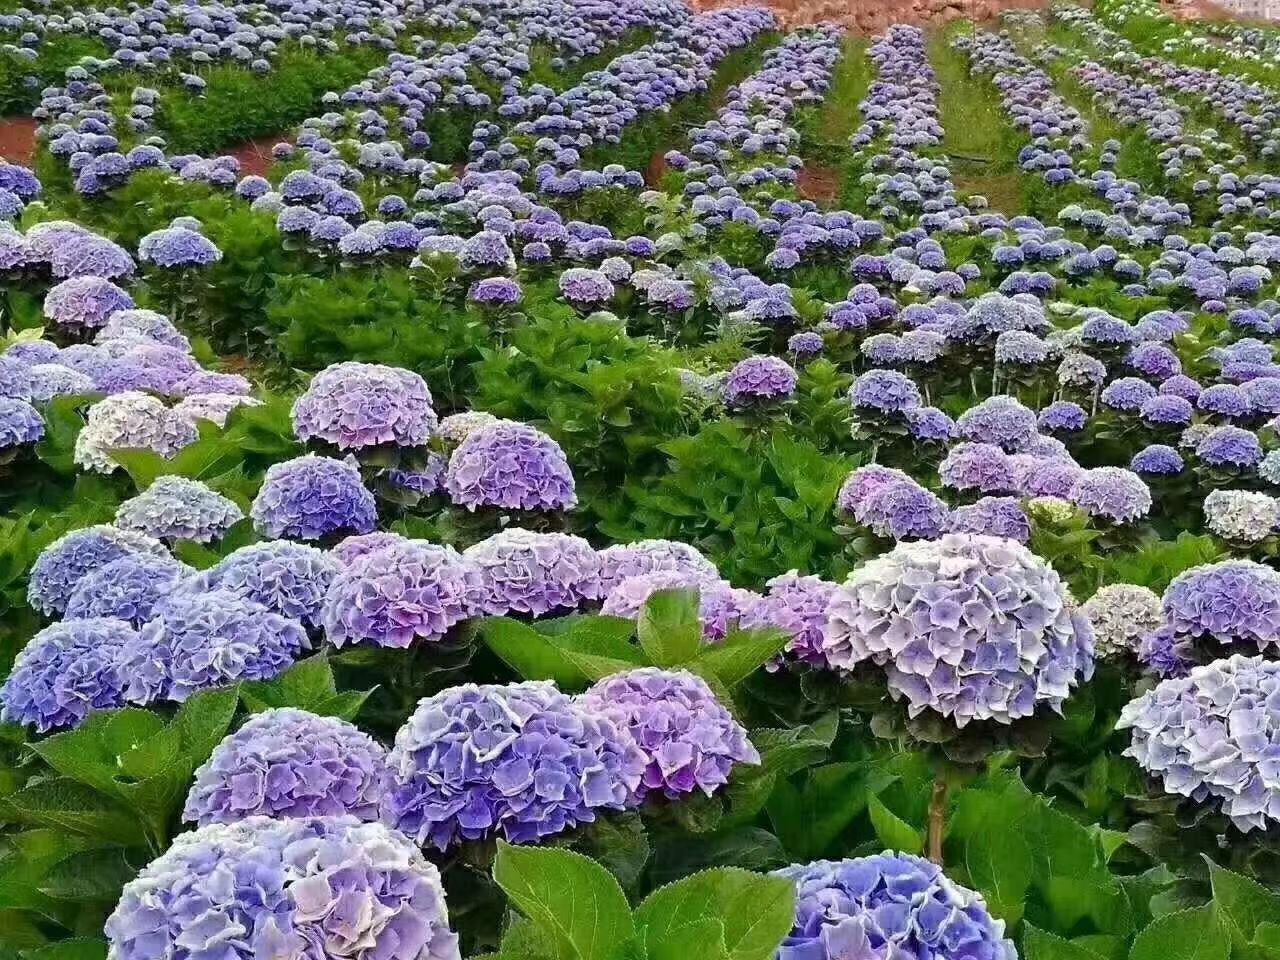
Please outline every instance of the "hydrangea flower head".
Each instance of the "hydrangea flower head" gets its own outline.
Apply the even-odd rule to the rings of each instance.
[[[730,408],[743,409],[767,405],[787,400],[794,394],[799,379],[795,369],[780,357],[762,354],[744,358],[731,369],[723,387],[723,399]]]
[[[445,488],[454,503],[473,511],[481,506],[530,511],[571,509],[577,502],[574,479],[564,452],[556,442],[540,431],[526,424],[503,420],[474,430],[457,446],[450,458],[445,480]]]
[[[169,475],[159,477],[141,494],[122,503],[116,513],[116,524],[123,528],[138,531],[161,540],[186,540],[204,543],[220,538],[233,525],[244,518],[243,512],[236,503],[198,480]]]
[[[223,591],[260,604],[274,612],[312,627],[319,626],[323,606],[330,587],[340,568],[338,561],[316,547],[285,540],[277,540],[252,544],[236,549],[212,567],[191,578],[182,588],[188,592]]]
[[[541,616],[554,611],[575,609],[585,601],[599,599],[605,594],[600,581],[600,560],[593,547],[583,538],[561,533],[542,533],[510,527],[467,549],[462,556],[479,571],[482,586],[481,607],[485,613],[500,615],[511,613]]]
[[[28,580],[28,601],[35,610],[48,616],[61,615],[80,581],[87,574],[124,556],[169,558],[169,553],[160,542],[146,535],[106,525],[100,525],[73,531],[59,538],[44,548],[33,565]]]
[[[270,466],[250,510],[255,526],[266,537],[317,540],[340,532],[369,533],[377,523],[375,497],[363,484],[359,471],[348,462],[314,455],[307,455]]]
[[[939,540],[903,544],[857,569],[830,601],[825,652],[833,666],[846,669],[868,660],[885,667],[893,697],[906,699],[911,717],[929,708],[963,726],[974,719],[1006,723],[1032,714],[1041,702],[1059,711],[1072,686],[1091,677],[1093,664],[1092,628],[1076,608],[1060,578],[1045,562],[1014,541],[972,534],[948,534]]]
[[[1111,659],[1126,653],[1135,654],[1142,640],[1161,626],[1162,621],[1161,600],[1154,592],[1143,586],[1124,583],[1104,585],[1082,606],[1082,612],[1088,617],[1094,628],[1095,652],[1100,659]]]
[[[329,366],[314,377],[307,389],[295,402],[292,413],[295,432],[300,440],[322,439],[344,450],[387,444],[413,448],[425,444],[438,424],[430,392],[422,377],[408,370],[376,364],[345,362]]]
[[[703,679],[689,672],[642,668],[604,678],[584,693],[578,700],[588,711],[605,717],[630,734],[644,755],[645,767],[638,793],[641,798],[654,791],[673,799],[699,791],[709,796],[726,783],[736,764],[760,764],[760,756],[747,737],[747,732],[719,701]]]
[[[915,382],[905,375],[896,371],[883,369],[874,369],[866,372],[857,377],[850,388],[849,397],[854,410],[866,410],[878,413],[895,413],[920,406],[922,402],[920,391]]]
[[[682,542],[658,539],[652,539],[610,546],[598,552],[602,588],[606,592],[623,580],[635,576],[662,571],[672,571],[684,573],[697,580],[720,580],[720,575],[715,565],[693,546]]]
[[[826,667],[827,663],[823,649],[827,623],[827,606],[839,585],[815,576],[803,576],[794,570],[768,580],[766,593],[742,615],[740,625],[744,630],[771,629],[781,630],[789,639],[783,658],[818,667]]]
[[[138,254],[140,261],[165,269],[185,269],[209,266],[221,260],[223,254],[211,240],[194,230],[179,226],[172,226],[145,234],[139,243]]]
[[[1198,566],[1182,572],[1167,587],[1162,600],[1164,623],[1176,636],[1212,638],[1223,644],[1242,642],[1261,649],[1280,644],[1280,573],[1267,566],[1248,560],[1228,560],[1222,562]]]
[[[64,280],[49,290],[44,300],[43,309],[46,319],[72,332],[102,328],[115,312],[134,309],[135,303],[128,293],[108,280],[93,276],[82,276]]]
[[[80,578],[68,601],[65,614],[68,619],[77,618],[107,617],[126,621],[139,628],[152,617],[158,604],[173,593],[178,583],[193,572],[192,568],[169,557],[129,553],[90,571]]]
[[[85,426],[77,436],[74,451],[74,462],[83,468],[103,473],[111,473],[121,467],[111,456],[112,451],[120,449],[140,449],[149,450],[167,459],[198,439],[198,430],[192,422],[176,414],[157,398],[137,391],[126,391],[101,399],[89,409]]]
[[[293,708],[279,708],[257,713],[215,748],[207,761],[197,770],[184,807],[183,819],[201,826],[213,823],[229,823],[260,815],[279,818],[347,815],[366,821],[378,821],[386,780],[386,749],[349,722]]]
[[[1027,445],[1037,434],[1037,414],[1023,405],[1014,397],[998,395],[989,398],[965,411],[956,421],[957,433],[966,440],[996,445],[1008,452],[1013,452]]]
[[[1152,497],[1147,484],[1134,472],[1124,468],[1103,466],[1083,471],[1070,491],[1069,500],[1088,514],[1118,523],[1130,522],[1146,515],[1152,506]]]
[[[646,761],[633,739],[600,713],[580,707],[545,681],[502,686],[465,684],[424,699],[396,736],[389,758],[391,781],[383,806],[383,819],[421,844],[445,850],[464,840],[476,840],[500,834],[515,843],[532,843],[595,820],[600,811],[632,807]]]
[[[6,397],[0,397],[0,453],[39,442],[44,437],[45,427],[44,421],[39,412],[26,400]]]
[[[1210,492],[1204,499],[1203,510],[1206,526],[1215,534],[1230,542],[1245,544],[1258,543],[1275,534],[1280,526],[1280,500],[1267,494],[1240,490],[1228,490],[1218,489]]]

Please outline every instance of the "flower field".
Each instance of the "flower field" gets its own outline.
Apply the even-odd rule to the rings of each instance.
[[[0,960],[1280,960],[1280,294],[1280,28],[1169,18],[1153,0],[1105,0],[864,36],[832,22],[801,26],[762,6],[694,11],[681,0],[152,0],[120,6],[0,0],[0,289]]]

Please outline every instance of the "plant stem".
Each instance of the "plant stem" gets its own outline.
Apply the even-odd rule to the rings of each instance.
[[[943,773],[939,771],[934,781],[928,815],[927,859],[940,866],[943,865],[942,845],[945,828],[947,797],[948,799],[948,785]]]

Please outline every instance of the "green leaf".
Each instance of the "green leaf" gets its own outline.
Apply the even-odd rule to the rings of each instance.
[[[640,645],[654,666],[668,668],[687,663],[697,657],[702,644],[702,630],[699,618],[699,595],[697,590],[670,589],[655,591],[648,599],[638,616],[636,630]]]
[[[922,851],[924,843],[922,833],[909,825],[886,807],[878,798],[873,796],[868,799],[868,808],[872,825],[880,841],[892,850],[919,855]]]
[[[54,778],[31,784],[0,799],[0,807],[16,821],[29,825],[55,827],[92,838],[111,838],[122,844],[140,844],[144,840],[140,824],[132,813],[91,788],[70,778]]]
[[[479,623],[479,635],[487,646],[524,679],[537,680],[551,680],[565,690],[581,689],[589,684],[588,676],[567,653],[556,646],[551,639],[525,624],[507,617],[487,617]]]
[[[27,951],[24,955],[25,960],[104,960],[107,954],[108,944],[103,938],[78,937],[58,941]]]
[[[40,892],[57,899],[113,903],[118,900],[122,887],[137,874],[138,867],[130,863],[123,849],[117,847],[97,850],[89,850],[74,854],[53,866],[40,884]]]
[[[227,733],[239,701],[238,687],[233,686],[196,693],[184,702],[175,716],[172,725],[181,735],[186,756],[197,765],[204,762],[215,747]]]
[[[650,856],[651,848],[643,819],[636,813],[618,816],[598,818],[595,822],[586,826],[581,832],[582,839],[578,849],[607,868],[625,889],[632,889],[637,885]]]
[[[1213,905],[1208,905],[1165,915],[1154,920],[1137,935],[1130,951],[1129,960],[1227,960],[1230,950],[1230,944]]]
[[[617,880],[603,867],[584,856],[563,849],[518,847],[500,841],[493,871],[494,879],[512,901],[549,939],[555,960],[620,960],[635,937],[635,929],[629,905]]]
[[[1080,945],[1064,939],[1054,934],[1039,929],[1028,923],[1023,926],[1022,949],[1024,960],[1105,960],[1100,955]]]
[[[731,631],[721,643],[703,648],[696,658],[685,664],[687,668],[702,675],[714,676],[727,686],[732,687],[741,682],[775,657],[786,647],[789,637],[780,630],[762,629],[747,631]]]
[[[1022,919],[1027,894],[1034,873],[1034,859],[1029,842],[1023,832],[1006,823],[991,823],[966,837],[964,845],[964,860],[971,884],[983,893],[994,915],[1013,925]]]
[[[840,836],[866,808],[868,791],[866,766],[858,763],[833,763],[812,769],[798,784],[786,779],[779,780],[765,807],[775,832],[788,851],[797,862],[805,862],[837,853],[832,848]],[[881,789],[887,784],[881,781],[875,788]]]
[[[1233,941],[1238,945],[1252,941],[1257,927],[1262,921],[1273,921],[1280,916],[1280,896],[1270,891],[1253,879],[1223,868],[1206,857],[1209,871],[1214,903],[1231,930]]]
[[[781,941],[794,925],[795,885],[783,878],[766,876],[735,868],[721,868],[702,872],[656,890],[636,910],[635,923],[643,944],[651,956],[665,945],[672,947],[670,955],[675,957],[674,947],[684,941],[690,930],[709,920],[719,921],[725,954],[732,960],[772,960]],[[704,928],[698,935],[705,938]],[[684,956],[700,956],[693,952]]]

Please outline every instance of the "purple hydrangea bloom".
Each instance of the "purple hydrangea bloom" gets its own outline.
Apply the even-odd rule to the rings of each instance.
[[[1199,396],[1203,389],[1198,382],[1186,375],[1179,374],[1170,377],[1162,382],[1158,388],[1161,395],[1169,395],[1178,396],[1194,403]]]
[[[388,761],[392,781],[383,802],[383,819],[418,842],[443,851],[464,840],[479,840],[500,834],[513,843],[534,843],[595,819],[600,811],[625,809],[635,804],[645,760],[634,740],[598,711],[581,708],[548,682],[531,682],[503,686],[466,684],[424,699],[398,733]]]
[[[776,874],[795,883],[798,892],[795,925],[778,949],[777,960],[838,960],[847,956],[865,960],[900,960],[904,958],[931,958],[935,960],[1017,960],[1014,944],[1004,937],[1004,921],[992,917],[981,895],[953,882],[933,863],[911,854],[888,853],[839,861],[822,861],[780,869]]]
[[[9,355],[0,356],[0,397],[24,400],[29,400],[32,395],[32,382],[31,367],[25,362]]]
[[[250,512],[256,528],[267,537],[317,540],[342,531],[371,532],[377,523],[374,495],[363,485],[358,469],[346,462],[326,457],[307,455],[270,466]]]
[[[158,477],[143,493],[122,503],[116,513],[116,524],[123,528],[137,531],[162,540],[186,540],[203,543],[220,538],[233,525],[243,519],[243,512],[236,503],[199,481],[172,475]]]
[[[30,571],[27,596],[30,604],[35,610],[48,616],[61,615],[80,581],[85,575],[124,556],[169,558],[169,553],[160,542],[146,535],[105,525],[99,525],[74,531],[61,537],[50,544],[40,553]]]
[[[169,849],[124,886],[120,900],[104,927],[113,960],[177,960],[216,944],[222,960],[254,960],[263,956],[365,956],[388,960],[460,960],[457,936],[450,929],[439,872],[409,839],[380,823],[364,823],[352,817],[278,818],[256,816],[230,824],[214,823],[176,837]]]
[[[468,434],[451,455],[445,479],[445,488],[454,503],[473,511],[482,506],[522,510],[568,510],[577,504],[574,479],[563,451],[555,441],[540,431],[526,424],[503,420],[480,427]]]
[[[566,301],[576,307],[583,308],[597,307],[612,299],[615,291],[613,283],[600,271],[583,268],[570,268],[561,274],[558,281],[559,288]]]
[[[361,643],[397,648],[408,647],[416,637],[431,641],[441,640],[454,625],[478,613],[482,591],[481,576],[476,567],[451,548],[416,540],[405,540],[373,550],[339,571],[331,583],[320,618],[329,641],[338,647]]]
[[[1246,560],[1230,560],[1195,567],[1183,572],[1170,583],[1162,599],[1164,623],[1178,638],[1212,638],[1223,644],[1239,642],[1264,650],[1273,645],[1280,646],[1280,573],[1265,565]]]
[[[134,309],[135,303],[127,292],[106,279],[85,276],[65,280],[50,289],[45,298],[43,308],[44,316],[54,323],[70,331],[79,331],[103,327],[115,312]]]
[[[742,409],[775,403],[788,399],[794,394],[798,381],[798,376],[794,368],[779,357],[768,355],[754,355],[739,362],[731,369],[723,387],[723,398],[728,407]]]
[[[356,449],[390,443],[404,448],[424,445],[438,424],[430,392],[422,377],[408,370],[376,364],[344,362],[329,366],[314,377],[306,391],[294,403],[292,415],[295,433],[300,440],[322,439],[343,450]]]
[[[1220,801],[1222,811],[1239,831],[1265,830],[1280,819],[1280,779],[1275,768],[1273,745],[1280,733],[1280,663],[1256,657],[1234,656],[1192,669],[1186,677],[1165,680],[1124,707],[1117,728],[1133,730],[1131,746],[1124,752],[1161,781],[1166,792],[1189,798],[1198,803]]]
[[[1027,445],[1037,435],[1037,417],[1035,412],[1024,406],[1014,397],[998,395],[989,398],[965,411],[956,421],[957,433],[965,439],[976,442],[996,445],[1008,452],[1013,452]]]
[[[368,534],[350,536],[342,540],[329,551],[329,556],[344,568],[349,567],[365,556],[384,547],[405,542],[406,538],[398,534],[387,531],[376,531]]]
[[[95,342],[101,345],[112,339],[126,339],[134,337],[141,337],[188,352],[191,348],[188,338],[179,331],[168,317],[149,309],[127,309],[113,313],[95,335]]]
[[[1145,422],[1154,426],[1184,426],[1190,423],[1194,414],[1194,409],[1191,402],[1181,397],[1165,394],[1160,394],[1151,397],[1142,403],[1139,409],[1140,415]]]
[[[1209,466],[1240,469],[1252,468],[1262,459],[1263,453],[1259,440],[1255,434],[1242,428],[1231,426],[1221,426],[1210,431],[1196,444],[1195,451],[1198,458]]]
[[[693,546],[677,541],[654,539],[610,546],[598,552],[602,588],[606,593],[625,578],[662,571],[674,571],[684,573],[697,580],[719,580],[719,573],[715,565]]]
[[[1135,411],[1157,395],[1156,388],[1144,380],[1134,377],[1122,377],[1114,380],[1101,391],[1100,399],[1104,405],[1114,410],[1125,412]]]
[[[608,718],[621,730],[629,733],[644,755],[644,773],[638,789],[639,798],[658,791],[671,800],[699,791],[709,796],[727,783],[735,764],[760,764],[760,756],[747,737],[747,733],[718,699],[703,679],[689,672],[642,668],[610,676],[598,682],[579,698],[579,703],[590,712]]]
[[[732,587],[727,581],[716,579],[703,579],[699,574],[682,571],[663,570],[627,577],[613,585],[604,599],[601,609],[602,614],[633,619],[637,618],[654,593],[665,590],[695,590],[699,596],[699,620],[704,641],[708,643],[717,643],[723,640],[730,630],[739,625],[742,618],[759,601],[759,596],[751,591]]]
[[[559,610],[572,610],[588,600],[598,600],[605,594],[600,581],[600,560],[591,544],[579,537],[560,533],[540,533],[519,528],[509,528],[467,549],[462,556],[479,570],[482,585],[481,608],[487,614],[504,615],[512,613],[540,616]]]
[[[1082,473],[1071,490],[1068,499],[1092,517],[1101,517],[1117,523],[1126,523],[1145,516],[1151,508],[1152,498],[1147,484],[1134,472],[1124,468],[1107,466],[1088,469]]]
[[[740,625],[743,630],[774,629],[782,631],[789,639],[783,657],[816,667],[827,667],[827,663],[823,648],[827,620],[826,613],[827,606],[838,585],[815,576],[803,576],[793,570],[767,581],[767,593],[742,615]]]
[[[142,628],[138,641],[124,651],[124,665],[129,681],[127,696],[131,702],[145,704],[160,700],[184,701],[196,692],[245,680],[270,680],[286,670],[310,644],[302,624],[274,613],[262,605],[224,591],[193,594],[180,591],[158,605],[155,617]]]
[[[946,413],[935,407],[912,407],[903,412],[912,437],[918,441],[945,443],[949,441],[955,436],[956,424]]]
[[[221,260],[223,254],[213,242],[196,231],[182,227],[173,226],[155,231],[143,236],[139,244],[138,253],[140,261],[165,269],[195,268],[208,266]]]
[[[125,647],[137,638],[136,632],[127,622],[111,618],[69,619],[48,627],[36,634],[18,654],[8,678],[0,688],[0,719],[8,722],[33,725],[39,732],[80,725],[91,710],[124,707],[127,678],[121,667],[121,654]]]
[[[1195,401],[1197,408],[1208,413],[1217,414],[1228,419],[1237,419],[1249,416],[1253,411],[1248,395],[1243,388],[1234,384],[1215,384],[1201,391],[1197,396]]]
[[[489,277],[477,281],[471,285],[467,296],[469,301],[482,306],[501,307],[515,306],[523,301],[523,293],[520,284],[514,279],[503,277]]]
[[[909,377],[896,371],[883,369],[874,369],[862,374],[855,379],[849,391],[849,398],[854,410],[867,410],[879,413],[894,413],[921,406],[921,395],[918,387]]]
[[[951,532],[964,533],[978,533],[1015,540],[1024,544],[1029,543],[1031,536],[1030,522],[1016,497],[983,497],[974,504],[957,508],[951,514],[946,528]]]
[[[914,483],[914,479],[899,469],[876,464],[870,464],[859,468],[851,472],[842,485],[837,495],[837,505],[840,512],[847,515],[857,515],[871,497],[885,487],[897,483]]]
[[[25,400],[0,396],[0,453],[19,447],[39,442],[43,438],[45,430],[44,421],[39,412]]]
[[[1061,579],[1048,564],[1014,541],[970,534],[947,534],[939,540],[903,544],[857,569],[831,600],[825,653],[833,666],[846,669],[868,660],[885,667],[892,696],[906,699],[911,717],[929,708],[963,726],[974,719],[1007,722],[1031,715],[1041,702],[1059,711],[1072,686],[1091,677],[1093,666],[1092,627],[1075,607]]]
[[[1174,475],[1182,472],[1185,466],[1182,456],[1175,448],[1162,444],[1151,444],[1136,453],[1131,460],[1130,469],[1139,475],[1162,476]]]
[[[85,574],[79,581],[68,600],[65,614],[68,619],[107,617],[126,621],[138,628],[151,619],[158,604],[173,593],[178,583],[193,572],[192,568],[167,556],[127,554]]]
[[[200,573],[181,586],[186,592],[222,591],[261,604],[274,612],[312,627],[319,626],[323,606],[330,587],[340,568],[338,561],[315,547],[290,541],[280,540],[252,544],[235,550],[212,567]]]
[[[1024,454],[1019,454],[1008,458],[1013,468],[1015,489],[1018,494],[1029,497],[1055,497],[1065,499],[1083,471],[1073,460],[1058,457],[1042,458]]]
[[[895,540],[934,539],[946,529],[950,510],[944,501],[915,481],[909,480],[883,483],[860,502],[853,512],[855,519],[878,536]]]
[[[211,823],[229,823],[260,815],[280,818],[349,815],[363,821],[378,821],[386,782],[386,750],[351,723],[293,708],[278,708],[254,715],[238,730],[224,738],[196,773],[183,810],[183,819],[204,826]]]
[[[1012,464],[1008,455],[1000,447],[986,443],[961,442],[951,449],[939,466],[939,477],[945,486],[961,491],[976,490],[983,493],[1000,494],[1016,490]]]
[[[825,345],[822,337],[819,333],[812,331],[804,331],[791,335],[787,342],[787,350],[799,361],[811,360],[821,354]]]

